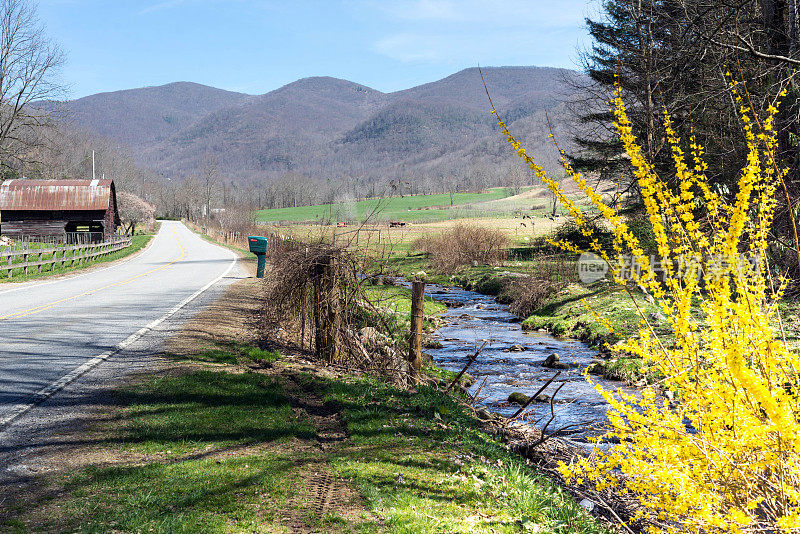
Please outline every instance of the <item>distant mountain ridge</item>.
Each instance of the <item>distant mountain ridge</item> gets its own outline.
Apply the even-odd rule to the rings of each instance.
[[[191,125],[202,117],[219,109],[242,104],[253,96],[222,90],[190,82],[174,82],[166,85],[101,93],[61,104],[68,120],[93,133],[123,143],[135,149],[148,147]]]
[[[477,166],[501,173],[517,162],[497,132],[479,70],[471,67],[434,82],[387,94],[358,83],[329,77],[304,78],[262,95],[247,95],[187,82],[97,94],[62,104],[70,120],[80,128],[131,147],[138,162],[169,176],[183,177],[197,172],[204,157],[213,153],[223,174],[233,180],[251,182],[267,180],[290,172],[320,178],[358,177],[366,181],[412,176],[465,175]],[[557,132],[566,131],[564,102],[573,96],[572,82],[580,74],[564,69],[533,67],[495,67],[482,70],[495,105],[519,135],[551,161],[556,155],[543,141],[547,136],[545,113],[549,114]]]

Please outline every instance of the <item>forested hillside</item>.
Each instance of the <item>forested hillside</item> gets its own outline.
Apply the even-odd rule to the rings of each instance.
[[[202,117],[224,107],[241,104],[252,97],[244,94],[226,91],[193,83],[179,82],[162,86],[102,93],[57,105],[64,120],[92,133],[127,145],[134,150],[149,147],[191,125]]]
[[[198,174],[204,160],[213,156],[224,179],[241,184],[276,183],[287,180],[329,180],[351,182],[363,190],[366,184],[384,184],[392,180],[414,181],[417,189],[441,189],[444,181],[456,181],[466,187],[483,187],[519,177],[519,165],[500,139],[490,115],[488,101],[478,69],[472,67],[436,82],[393,93],[384,93],[356,83],[329,77],[305,78],[260,96],[250,96],[187,83],[179,83],[91,96],[63,104],[64,111],[76,126],[132,147],[136,161],[169,177],[182,178]],[[544,114],[548,112],[555,131],[568,143],[565,102],[571,97],[575,72],[561,69],[526,67],[483,68],[493,100],[514,128],[551,167],[555,167],[555,152],[547,146],[548,125]]]

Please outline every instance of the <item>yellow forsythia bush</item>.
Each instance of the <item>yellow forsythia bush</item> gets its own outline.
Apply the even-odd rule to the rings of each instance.
[[[675,339],[658,339],[643,313],[638,335],[624,343],[623,349],[639,356],[662,377],[659,387],[674,392],[674,403],[646,388],[639,397],[599,390],[610,404],[608,437],[619,443],[607,452],[560,467],[567,479],[589,479],[600,489],[610,487],[636,497],[643,507],[658,515],[662,528],[670,532],[800,532],[800,357],[785,344],[778,308],[781,284],[772,278],[766,262],[769,230],[775,208],[775,193],[784,175],[776,163],[775,105],[770,107],[762,121],[758,121],[733,81],[729,87],[737,99],[749,151],[734,200],[721,199],[708,185],[702,147],[691,138],[687,155],[665,112],[664,124],[679,185],[671,189],[655,172],[638,145],[619,89],[613,102],[616,131],[630,160],[659,249],[655,258],[644,258],[641,247],[618,212],[607,204],[562,157],[566,171],[613,231],[615,252],[604,251],[594,239],[590,250],[606,260],[616,283],[626,286],[631,279],[646,291],[661,308]],[[499,125],[518,153],[564,205],[587,237],[593,237],[584,213],[522,148],[498,116]],[[580,253],[568,242],[561,246]]]

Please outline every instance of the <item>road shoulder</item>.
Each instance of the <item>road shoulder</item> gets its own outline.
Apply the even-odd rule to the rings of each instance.
[[[576,532],[604,532],[569,496],[526,466],[525,462],[483,432],[458,400],[426,386],[417,391],[399,390],[377,379],[347,375],[315,364],[312,356],[294,348],[289,331],[265,332],[259,320],[261,284],[253,278],[231,284],[223,297],[188,321],[166,344],[157,368],[142,369],[106,391],[107,400],[86,411],[80,424],[60,431],[59,447],[38,450],[27,465],[36,468],[14,502],[2,503],[1,528],[10,531],[106,530],[125,531],[286,532],[383,532],[488,531],[511,532],[554,525],[566,517]]]

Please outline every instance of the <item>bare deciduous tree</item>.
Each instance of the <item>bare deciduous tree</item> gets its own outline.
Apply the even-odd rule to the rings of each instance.
[[[201,184],[204,204],[203,208],[205,221],[207,226],[211,216],[211,207],[213,195],[217,185],[217,163],[216,158],[212,155],[208,155],[204,160],[201,177]]]
[[[58,99],[63,93],[63,88],[58,82],[57,73],[65,58],[60,48],[46,37],[45,29],[38,18],[35,5],[28,0],[0,0],[0,165],[8,169],[31,160],[34,147],[44,139],[40,130],[49,124],[53,106],[33,105],[38,102]]]

